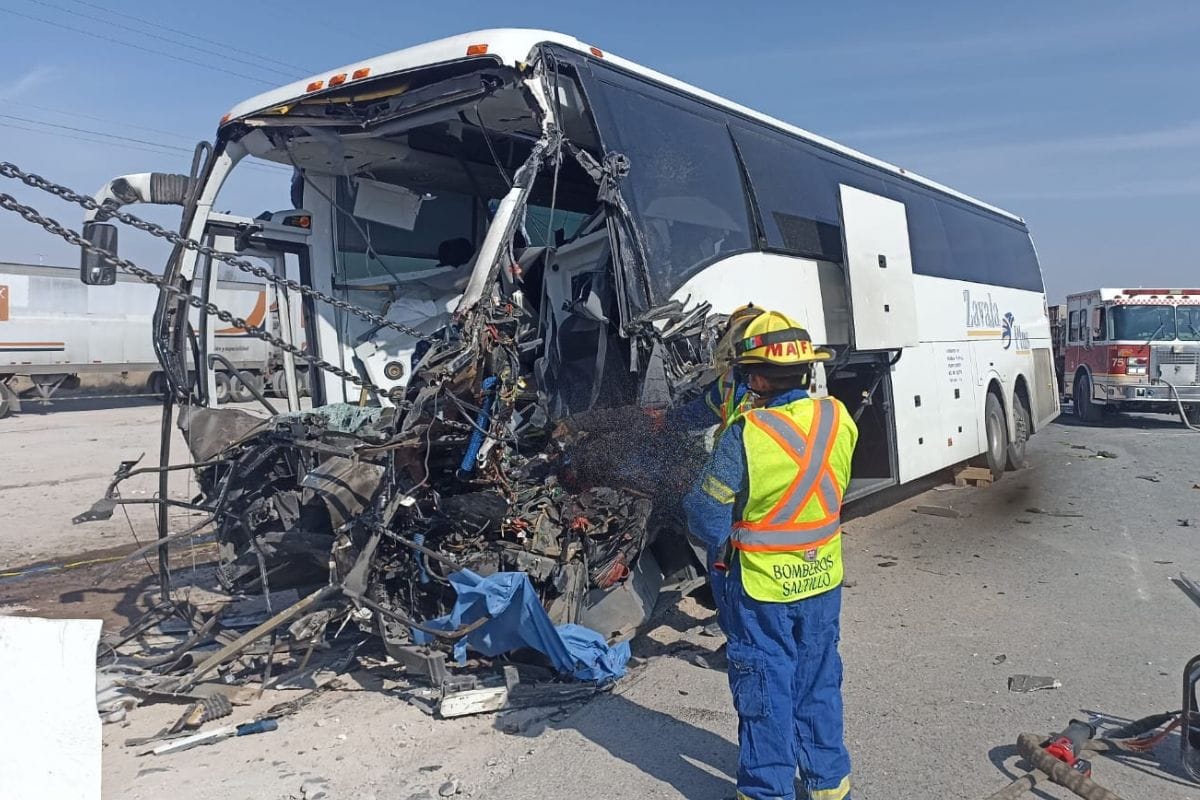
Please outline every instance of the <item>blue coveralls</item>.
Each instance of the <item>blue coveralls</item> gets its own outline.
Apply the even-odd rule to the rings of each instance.
[[[666,418],[670,426],[686,431],[695,431],[709,428],[722,422],[719,410],[723,402],[721,395],[721,380],[718,379],[709,384],[700,396],[683,405],[667,411]],[[744,382],[738,381],[735,391],[735,402],[740,402],[750,390]]]
[[[734,514],[749,487],[742,439],[744,422],[738,420],[719,438],[708,466],[684,501],[690,532],[705,543],[720,623],[727,635],[730,685],[739,718],[739,752],[737,782],[739,800],[795,799],[797,771],[812,800],[849,800],[850,758],[843,741],[842,664],[839,652],[841,587],[792,603],[760,602],[748,596],[742,587],[737,558],[732,558],[728,574],[712,568],[731,538]],[[735,500],[724,504],[702,488],[712,478],[732,490]],[[807,397],[804,390],[792,390],[770,400],[765,407],[783,405]]]

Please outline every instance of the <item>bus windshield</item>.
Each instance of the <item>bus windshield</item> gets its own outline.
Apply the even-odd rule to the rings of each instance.
[[[1110,309],[1113,329],[1113,339],[1118,340],[1149,341],[1167,341],[1176,339],[1175,309],[1171,306],[1162,305],[1146,306],[1115,306]]]

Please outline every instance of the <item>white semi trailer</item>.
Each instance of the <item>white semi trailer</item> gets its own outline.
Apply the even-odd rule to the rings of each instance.
[[[69,267],[0,263],[0,417],[21,410],[15,380],[18,376],[29,378],[37,402],[48,403],[56,391],[72,384],[83,374],[148,373],[147,390],[156,393],[162,391],[161,370],[151,339],[151,318],[159,290],[123,273],[115,290],[81,284],[77,267]],[[219,327],[214,330],[215,352],[260,388],[269,388],[279,359],[269,345],[237,328]],[[274,306],[263,283],[220,280],[212,301],[252,324],[275,323]],[[219,357],[213,365],[218,372],[218,399],[250,400],[250,391]]]

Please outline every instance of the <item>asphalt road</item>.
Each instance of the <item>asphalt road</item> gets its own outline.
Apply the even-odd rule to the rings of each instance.
[[[1087,710],[1125,719],[1178,708],[1181,666],[1200,649],[1200,612],[1168,579],[1182,572],[1200,577],[1200,437],[1161,417],[1118,417],[1102,428],[1081,428],[1064,421],[1037,434],[1030,446],[1031,467],[989,488],[932,489],[846,523],[847,587],[843,615],[847,733],[854,765],[855,800],[914,798],[985,798],[1015,775],[1014,743],[1019,732],[1050,732]],[[717,800],[733,793],[736,721],[722,670],[697,666],[694,657],[717,644],[694,629],[709,620],[706,609],[689,601],[662,609],[659,624],[634,647],[646,660],[614,691],[568,713],[527,712],[454,721],[430,720],[385,689],[328,694],[282,723],[277,733],[234,740],[170,757],[139,757],[120,744],[126,737],[151,734],[179,712],[169,705],[137,709],[127,725],[105,726],[105,796],[139,798],[308,798],[429,799],[450,781],[461,795],[511,800],[569,795],[574,800],[629,797]],[[64,487],[88,488],[88,502],[115,461],[154,438],[155,408],[66,413],[55,431],[36,438],[37,416],[0,434],[0,445],[20,443],[20,466],[4,446],[5,499],[21,501],[22,537],[44,537],[29,551],[65,555],[50,544],[75,506],[58,500]],[[1197,798],[1200,790],[1185,782],[1173,737],[1146,758],[1096,758],[1095,779],[1125,798]],[[33,580],[3,587],[24,614],[54,611],[57,592],[40,592]],[[1023,673],[1055,677],[1063,687],[1024,695],[1007,691],[1008,677]],[[915,512],[921,504],[954,508],[957,519]],[[1063,789],[1051,786],[1041,797],[1069,797]],[[58,480],[34,489],[20,484]]]
[[[1167,579],[1182,572],[1200,576],[1200,437],[1160,418],[1121,417],[1105,428],[1081,428],[1064,421],[1038,434],[1030,448],[1032,467],[985,489],[931,491],[847,524],[848,577],[843,616],[847,734],[854,764],[854,798],[864,800],[907,798],[984,798],[1013,777],[1017,734],[1059,729],[1085,709],[1125,719],[1179,708],[1181,667],[1200,647],[1200,611]],[[639,797],[713,799],[731,796],[736,724],[722,673],[693,666],[683,658],[658,658],[611,697],[600,699],[540,735],[535,759],[485,795],[496,800],[569,795],[575,800]],[[1200,798],[1200,789],[1186,785],[1176,755],[1179,739],[1172,737],[1146,759],[1096,759],[1095,779],[1125,798]],[[1063,688],[1027,694],[1009,693],[1006,680],[1019,673],[1056,677]],[[917,514],[917,505],[946,505],[965,515],[956,519]],[[1042,797],[1069,797],[1070,793],[1052,786]],[[1103,449],[1116,458],[1095,457]]]

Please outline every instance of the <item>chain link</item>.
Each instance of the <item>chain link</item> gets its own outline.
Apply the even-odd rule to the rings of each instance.
[[[23,218],[71,244],[93,252],[109,263],[187,303],[191,306],[219,319],[229,325],[243,330],[251,336],[289,353],[312,366],[326,371],[344,380],[383,396],[388,396],[388,392],[332,363],[326,361],[303,350],[231,313],[167,283],[165,279],[84,239],[80,234],[53,219],[42,215],[35,209],[21,203],[8,194],[0,193],[0,208],[14,212]]]
[[[174,231],[167,229],[72,190],[33,173],[27,173],[10,162],[0,162],[0,176],[18,180],[30,187],[41,190],[89,210],[100,212],[107,218],[112,218],[176,245],[224,263],[276,285],[323,302],[342,311],[355,315],[378,326],[388,328],[417,339],[426,339],[426,335],[415,329],[393,321],[342,299],[331,296],[289,278],[281,277],[258,265],[185,237]]]

